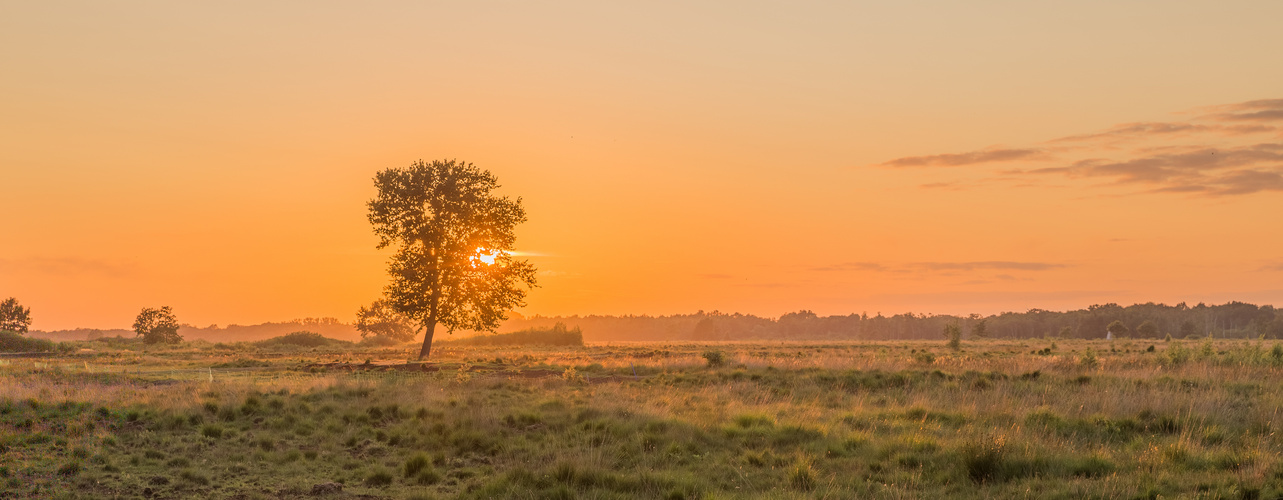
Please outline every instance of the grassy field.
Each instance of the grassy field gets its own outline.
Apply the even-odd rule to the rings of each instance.
[[[434,351],[432,366],[407,363],[417,347],[370,349],[350,344],[312,346],[190,343],[160,350],[124,340],[84,342],[52,358],[0,358],[0,498],[926,498],[1276,498],[1283,493],[1283,440],[1276,434],[1283,400],[1283,347],[1269,340],[1097,341],[1042,339],[968,342],[957,352],[938,342],[787,344],[626,344],[547,348],[447,346]]]

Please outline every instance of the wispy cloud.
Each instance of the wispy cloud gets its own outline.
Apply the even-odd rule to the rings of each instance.
[[[95,275],[111,277],[115,278],[129,276],[137,272],[136,266],[130,263],[118,263],[99,260],[70,257],[27,257],[29,258],[8,259],[0,258],[0,271],[13,273],[25,271],[53,275]]]
[[[1154,154],[1118,161],[1096,158],[1080,160],[1068,166],[1030,170],[1027,174],[1062,174],[1074,177],[1095,177],[1108,178],[1119,184],[1139,183],[1153,185],[1149,191],[1157,193],[1193,193],[1217,196],[1248,194],[1263,191],[1283,191],[1283,144],[1264,143],[1232,148],[1208,148],[1187,152]]]
[[[1204,133],[1215,133],[1229,135],[1239,135],[1270,132],[1278,129],[1274,127],[1265,125],[1225,125],[1170,122],[1142,122],[1121,124],[1104,131],[1064,137],[1052,140],[1051,143],[1065,143],[1122,139],[1145,138],[1181,134]]]
[[[992,182],[1004,185],[1021,184],[1023,179],[1041,178],[1040,183],[1050,182],[1058,177],[1066,180],[1099,179],[1107,182],[1095,186],[1134,186],[1131,194],[1179,194],[1210,197],[1247,195],[1255,193],[1283,191],[1283,137],[1276,136],[1280,128],[1271,122],[1283,122],[1283,99],[1265,99],[1204,108],[1195,112],[1193,118],[1177,121],[1123,123],[1102,131],[1061,137],[1035,146],[897,158],[878,164],[883,167],[971,166],[985,175],[980,179],[938,181],[919,185],[926,189],[969,189]],[[995,163],[1024,163],[1000,170],[985,167]],[[1027,163],[1054,161],[1052,165],[1040,166]]]
[[[828,272],[829,271],[889,271],[890,269],[881,264],[869,262],[847,262],[832,265],[812,268],[812,271]]]
[[[991,149],[962,153],[906,157],[894,159],[881,164],[891,167],[959,166],[1032,159],[1045,156],[1046,152],[1039,149]]]
[[[952,271],[999,270],[1041,271],[1069,267],[1064,264],[1036,262],[990,261],[980,262],[928,262],[916,263],[910,265],[925,269],[939,271],[947,270]]]
[[[974,261],[970,262],[914,262],[898,264],[886,264],[867,262],[850,262],[812,268],[812,271],[822,272],[845,271],[870,272],[919,272],[923,271],[936,272],[965,272],[987,270],[1029,271],[1043,271],[1071,267],[1067,264],[1038,262],[994,261]],[[1004,279],[1015,279],[1008,275],[999,275]]]
[[[1220,106],[1217,111],[1202,118],[1222,121],[1254,121],[1258,122],[1283,121],[1283,99],[1264,99],[1235,104]]]

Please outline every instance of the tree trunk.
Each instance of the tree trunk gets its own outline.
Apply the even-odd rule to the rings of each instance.
[[[425,336],[423,345],[418,359],[422,361],[426,360],[429,356],[431,349],[431,344],[437,322],[433,320],[425,323]]]

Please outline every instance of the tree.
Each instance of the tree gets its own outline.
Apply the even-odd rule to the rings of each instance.
[[[1108,333],[1113,334],[1114,337],[1119,337],[1126,334],[1130,331],[1128,327],[1123,323],[1119,320],[1115,320],[1108,325],[1106,329]]]
[[[165,343],[170,344],[180,343],[183,339],[178,333],[179,325],[170,307],[166,306],[159,309],[143,308],[132,327],[138,336],[142,336],[144,343],[149,344]]]
[[[409,320],[402,314],[398,312],[385,300],[376,300],[368,307],[363,306],[357,311],[356,327],[363,337],[371,336],[382,337],[399,342],[406,342],[413,339],[416,333]]]
[[[956,322],[945,324],[944,328],[943,335],[947,340],[947,346],[951,349],[956,351],[961,349],[961,326]]]
[[[27,333],[31,323],[30,308],[25,308],[21,306],[15,298],[11,297],[0,303],[0,331],[8,331],[16,333]]]
[[[1150,320],[1146,320],[1136,327],[1136,331],[1138,335],[1147,338],[1155,338],[1158,336],[1159,330],[1158,326]]]
[[[527,219],[520,198],[514,200],[491,193],[500,186],[493,175],[469,163],[447,160],[428,163],[419,161],[404,168],[388,168],[375,176],[376,197],[368,203],[370,221],[380,241],[376,248],[397,247],[389,263],[390,284],[385,288],[385,298],[390,307],[418,324],[425,336],[419,359],[428,359],[436,325],[445,325],[448,334],[457,329],[494,331],[510,309],[524,305],[525,287],[535,287],[535,268],[528,262],[513,259],[514,227]]]
[[[975,321],[971,327],[971,336],[974,338],[983,338],[987,337],[987,328],[986,319],[982,319],[976,314],[972,314],[970,318]]]
[[[1180,327],[1180,337],[1184,338],[1188,338],[1192,336],[1196,336],[1198,334],[1197,327],[1193,322],[1187,320],[1182,323]]]

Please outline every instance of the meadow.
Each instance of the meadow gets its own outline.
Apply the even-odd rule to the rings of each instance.
[[[427,365],[410,362],[417,346],[373,347],[347,343],[297,342],[215,344],[199,341],[160,348],[125,339],[67,342],[55,356],[0,358],[0,497],[7,498],[904,498],[1277,498],[1283,495],[1283,442],[1277,434],[1283,395],[1283,346],[1271,340],[1083,340],[1047,339],[965,341],[957,351],[938,341],[790,343],[623,343],[549,347],[440,345]]]

